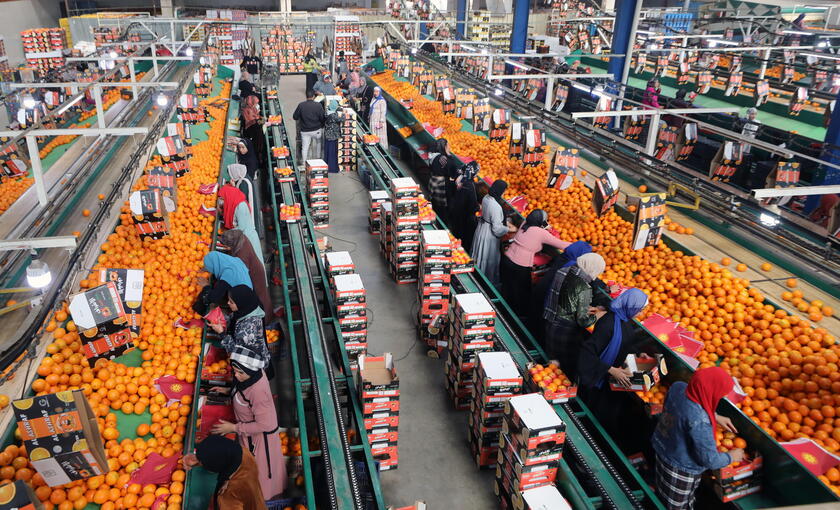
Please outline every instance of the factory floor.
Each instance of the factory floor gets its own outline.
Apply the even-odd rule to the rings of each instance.
[[[366,288],[369,317],[368,351],[373,354],[392,352],[400,379],[399,468],[381,473],[380,477],[384,500],[387,505],[402,506],[411,504],[416,500],[423,500],[432,508],[450,508],[454,505],[463,510],[495,508],[499,503],[493,491],[493,472],[488,470],[479,471],[473,461],[468,442],[467,412],[454,412],[444,386],[443,359],[431,359],[426,356],[424,347],[417,339],[416,321],[418,304],[416,284],[397,285],[389,274],[387,264],[379,252],[379,239],[367,232],[368,194],[355,172],[330,175],[330,227],[319,232],[328,237],[332,251],[349,251]],[[281,78],[278,93],[290,134],[294,138],[294,122],[291,117],[297,104],[304,99],[305,80],[303,76],[286,76]]]

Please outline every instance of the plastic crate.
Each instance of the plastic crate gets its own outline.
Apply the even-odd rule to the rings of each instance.
[[[295,498],[285,498],[266,501],[267,510],[282,510],[288,507],[293,507],[298,504],[305,504],[305,498],[301,497]]]
[[[368,483],[368,474],[367,463],[362,461],[355,461],[354,465],[357,476],[359,491],[361,497],[362,507],[365,510],[376,510],[376,500],[373,493],[373,489]],[[379,477],[379,462],[374,462],[375,468],[375,472],[373,476]]]

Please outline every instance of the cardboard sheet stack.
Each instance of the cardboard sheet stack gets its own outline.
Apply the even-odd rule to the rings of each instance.
[[[340,136],[338,140],[338,164],[340,172],[356,171],[357,167],[356,132],[357,128],[356,113],[352,108],[347,107],[339,109],[339,116],[341,120],[340,127]]]
[[[397,178],[391,180],[390,195],[391,209],[386,224],[386,228],[390,228],[391,246],[389,260],[390,270],[397,283],[408,283],[417,281],[420,253],[420,231],[418,198],[419,192],[419,185],[411,178]]]
[[[444,325],[448,320],[451,286],[452,249],[448,230],[443,230],[422,230],[420,265],[418,275],[418,289],[420,302],[419,319],[421,340],[425,342],[430,349],[434,349],[440,354],[447,345]]]
[[[509,353],[505,352],[482,352],[477,355],[477,364],[473,378],[470,423],[470,445],[478,467],[491,467],[497,464],[500,435],[505,404],[509,399],[522,391],[523,379]]]
[[[374,235],[380,235],[382,212],[381,204],[389,201],[390,195],[385,191],[379,190],[369,191],[369,216],[368,220],[369,226],[369,232]]]
[[[331,285],[337,310],[337,315],[345,350],[353,370],[358,369],[357,358],[367,352],[367,328],[366,305],[366,292],[360,276],[355,273],[330,275]],[[327,263],[329,270],[330,259]]]
[[[396,469],[398,465],[398,433],[400,402],[399,380],[391,353],[385,353],[381,356],[360,356],[358,361],[359,369],[356,373],[356,383],[360,393],[364,423],[371,449],[372,454],[379,464],[379,471]]]
[[[524,491],[546,486],[553,486],[558,470],[566,435],[564,423],[553,408],[539,392],[511,397],[505,404],[501,423],[502,427],[497,458],[495,489],[501,500],[511,504],[513,508],[522,507],[514,502],[522,500]]]
[[[473,379],[475,372],[476,360],[479,353],[493,350],[495,345],[495,321],[496,313],[491,304],[482,293],[454,294],[450,308],[448,341],[449,353],[445,363],[446,387],[456,410],[468,410],[470,406]]]
[[[329,226],[329,190],[328,167],[326,162],[321,159],[311,159],[306,161],[306,183],[310,208],[312,216],[312,220],[316,229],[325,228]]]

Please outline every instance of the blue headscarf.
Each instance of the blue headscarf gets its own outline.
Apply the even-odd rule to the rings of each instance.
[[[566,247],[564,251],[567,261],[562,267],[570,267],[576,264],[578,257],[585,254],[592,252],[592,248],[589,243],[582,241],[576,241]]]
[[[212,273],[217,279],[225,281],[231,287],[235,287],[239,285],[244,285],[250,288],[254,288],[246,265],[238,258],[215,251],[210,251],[204,258],[204,267]]]
[[[641,290],[636,288],[632,288],[627,290],[617,297],[610,305],[610,309],[614,314],[614,325],[612,337],[608,345],[600,355],[601,361],[612,367],[621,348],[622,340],[622,323],[630,320],[640,313],[643,308],[647,305],[648,299],[647,295]],[[595,386],[601,388],[605,378],[601,378]]]

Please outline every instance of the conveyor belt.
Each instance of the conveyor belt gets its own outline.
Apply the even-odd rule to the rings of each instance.
[[[564,476],[559,477],[558,484],[562,486],[567,497],[577,509],[592,508],[663,508],[656,497],[616,448],[611,458],[598,447],[569,404],[561,404],[554,407],[567,426],[567,437],[568,451],[590,476],[599,494],[596,498],[588,496],[567,462],[561,460],[561,470]],[[461,293],[480,292],[486,295],[497,311],[496,334],[523,374],[527,374],[528,363],[543,362],[547,360],[542,350],[534,345],[533,339],[494,288],[479,271],[468,273],[453,274],[452,284],[455,291]],[[377,187],[387,190],[391,179],[405,175],[388,155],[377,145],[361,145],[361,155],[368,165]],[[424,229],[447,228],[438,218],[434,225],[424,225]],[[595,421],[583,404],[579,403],[583,413]],[[621,471],[614,466],[614,461],[623,465]]]
[[[810,226],[803,218],[786,211],[781,216],[783,226],[771,228],[756,222],[762,210],[746,192],[725,184],[712,182],[698,172],[676,162],[664,162],[645,155],[642,147],[606,131],[571,121],[568,114],[546,111],[542,105],[528,100],[508,88],[502,96],[490,95],[491,101],[524,115],[532,116],[537,124],[543,124],[556,141],[581,148],[583,156],[599,166],[613,168],[622,173],[632,175],[665,189],[671,181],[680,182],[703,197],[703,213],[717,223],[735,227],[740,235],[754,238],[782,253],[800,253],[806,250],[808,257],[789,258],[785,261],[797,267],[803,273],[813,273],[816,265],[812,262],[819,261],[819,274],[813,279],[840,281],[840,253],[834,246],[835,241],[831,238],[821,237],[803,226]],[[477,90],[492,90],[501,86],[489,83],[438,61],[418,51],[415,58]],[[823,290],[837,294],[838,289],[822,285]]]
[[[379,508],[384,509],[372,457],[361,420],[361,408],[351,377],[341,375],[332,358],[325,323],[332,323],[336,333],[340,335],[335,318],[330,317],[335,309],[329,291],[325,286],[326,278],[317,244],[305,194],[301,192],[304,182],[302,173],[296,172],[296,183],[284,182],[276,186],[271,176],[272,207],[276,223],[280,204],[302,203],[303,218],[299,221],[275,224],[278,246],[285,262],[285,251],[290,254],[288,261],[294,272],[293,282],[299,302],[300,320],[291,319],[291,325],[299,324],[307,352],[306,367],[310,376],[309,380],[302,379],[300,361],[294,352],[296,387],[305,466],[311,469],[313,457],[323,458],[330,508],[337,510]],[[305,435],[306,419],[303,404],[302,385],[311,385],[321,451],[309,451]],[[290,146],[284,123],[268,130],[269,159],[274,162],[269,150],[272,146]],[[357,424],[356,429],[362,441],[361,445],[352,445],[347,433],[351,423]],[[344,420],[341,393],[345,393],[350,403],[350,422]],[[374,495],[373,508],[363,497],[360,490],[362,486],[372,488]],[[307,491],[311,509],[315,507],[313,480],[307,477]],[[364,475],[357,473],[355,462],[357,457],[362,457],[367,467]],[[272,116],[280,113],[277,100],[268,100],[268,111]],[[343,374],[350,374],[349,365],[342,348],[341,353]],[[286,314],[291,314],[292,304],[286,291]],[[321,307],[319,296],[327,300],[327,307]],[[283,267],[281,275],[288,284],[288,275]],[[295,339],[297,328],[290,327],[290,332]],[[281,233],[287,234],[287,243],[283,243]],[[294,157],[290,156],[289,163],[294,169]]]

